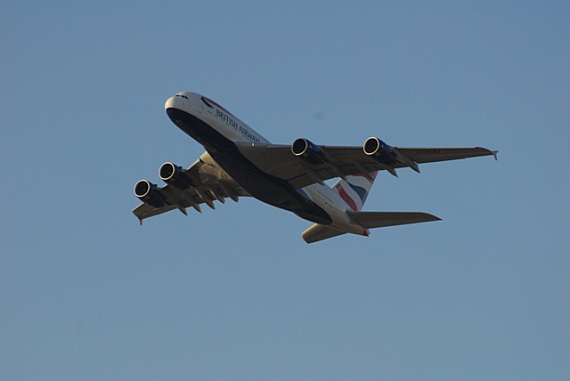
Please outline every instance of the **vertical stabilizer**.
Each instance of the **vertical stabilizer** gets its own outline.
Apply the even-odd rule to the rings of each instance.
[[[352,211],[360,211],[364,204],[378,172],[374,171],[367,176],[361,174],[346,176],[346,180],[340,179],[332,188],[347,204]]]

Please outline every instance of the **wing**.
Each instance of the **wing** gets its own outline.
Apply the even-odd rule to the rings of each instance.
[[[186,215],[186,208],[192,207],[201,213],[201,204],[207,204],[210,208],[215,209],[214,201],[219,201],[225,204],[225,199],[229,198],[237,202],[240,197],[246,197],[250,196],[243,188],[215,163],[208,153],[204,153],[198,160],[187,169],[182,171],[192,184],[182,186],[176,183],[168,184],[161,188],[157,188],[153,190],[161,201],[159,206],[153,206],[144,202],[142,203],[131,212],[140,220],[141,224],[144,219],[177,209]]]
[[[311,162],[293,154],[289,145],[237,145],[241,153],[264,172],[287,181],[296,189],[302,188],[314,183],[319,183],[332,178],[356,174],[363,174],[371,179],[373,171],[386,170],[397,177],[396,168],[410,167],[419,173],[418,164],[492,155],[496,157],[497,152],[478,147],[472,148],[411,148],[389,147],[394,151],[395,160],[389,164],[384,163],[375,157],[364,152],[362,147],[338,146],[318,146],[322,160],[318,162]]]

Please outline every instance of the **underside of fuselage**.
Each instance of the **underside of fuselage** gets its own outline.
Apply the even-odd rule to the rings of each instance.
[[[263,202],[282,209],[290,211],[309,221],[325,225],[331,224],[332,219],[324,210],[283,180],[266,174],[254,165],[241,154],[235,143],[225,137],[207,123],[193,115],[176,108],[168,108],[166,112],[175,125],[195,140],[202,144],[210,155],[222,169],[226,171],[236,182],[254,197]]]

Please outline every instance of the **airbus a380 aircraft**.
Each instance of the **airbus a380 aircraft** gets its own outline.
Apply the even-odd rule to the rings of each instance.
[[[144,179],[135,184],[134,193],[143,203],[132,211],[142,222],[146,218],[176,209],[187,215],[186,208],[192,207],[201,213],[200,204],[204,203],[214,210],[216,200],[224,203],[226,198],[238,201],[239,197],[251,196],[270,205],[290,211],[302,218],[315,223],[301,235],[305,241],[311,243],[347,233],[369,236],[369,229],[374,228],[440,220],[431,214],[412,212],[365,212],[361,211],[378,171],[385,170],[397,177],[396,168],[409,167],[419,173],[418,164],[490,155],[496,158],[497,152],[482,148],[414,148],[392,147],[375,137],[368,138],[361,147],[319,146],[304,138],[296,139],[291,146],[272,144],[216,102],[196,93],[182,92],[168,99],[165,104],[166,113],[175,125],[205,147],[206,152],[186,170],[167,161],[159,168],[159,177],[168,184],[161,188]],[[323,182],[332,178],[341,178],[330,188]]]

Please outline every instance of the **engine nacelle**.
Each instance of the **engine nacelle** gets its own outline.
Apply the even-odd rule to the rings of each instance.
[[[383,164],[391,165],[395,163],[397,155],[390,146],[381,140],[375,137],[369,137],[365,142],[363,146],[363,150],[365,154],[369,156],[373,156],[377,161]]]
[[[303,138],[299,138],[294,141],[291,147],[291,151],[295,156],[300,157],[309,162],[313,164],[321,164],[324,160],[324,155],[321,151],[318,146],[311,142],[307,139]]]
[[[170,162],[167,162],[162,165],[159,170],[159,175],[162,180],[171,185],[179,189],[183,190],[191,186],[194,186],[194,183],[191,178],[189,178],[183,168],[176,165]]]
[[[160,191],[161,189],[157,185],[153,184],[146,180],[141,180],[136,183],[134,188],[134,192],[137,198],[139,198],[141,201],[154,207],[162,207],[165,203],[165,199]]]

